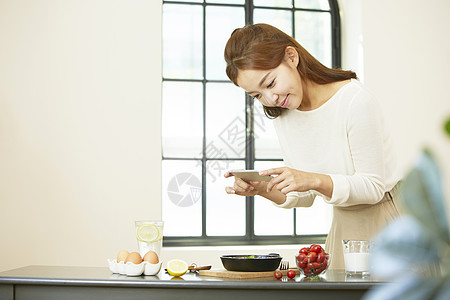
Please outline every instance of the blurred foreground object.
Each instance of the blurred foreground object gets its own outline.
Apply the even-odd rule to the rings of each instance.
[[[449,118],[444,125],[444,129],[448,136],[450,137],[450,118]]]
[[[450,299],[450,236],[440,173],[437,165],[430,151],[425,150],[420,157],[416,165],[405,178],[400,187],[400,193],[403,207],[408,214],[401,216],[390,224],[375,238],[371,264],[372,268],[371,272],[375,277],[390,281],[391,282],[370,291],[364,296],[365,300],[381,299],[385,300],[390,299],[431,299],[446,300]]]

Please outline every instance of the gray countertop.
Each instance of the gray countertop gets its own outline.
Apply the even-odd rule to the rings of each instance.
[[[320,300],[339,299],[354,300],[363,298],[366,292],[372,288],[383,283],[372,278],[364,278],[346,277],[344,270],[329,270],[318,280],[310,280],[302,276],[298,276],[290,280],[285,277],[281,281],[271,277],[241,280],[201,276],[196,273],[188,273],[180,277],[173,277],[163,271],[156,276],[148,276],[128,277],[124,275],[114,274],[106,267],[34,266],[27,266],[0,273],[0,300],[35,300],[39,299],[52,300],[68,299],[72,300],[89,299],[104,300],[125,299],[130,300],[153,299],[161,300],[170,299],[196,300],[203,299],[226,300],[246,300],[254,298],[260,300],[284,299],[285,300],[302,298]]]
[[[200,276],[196,273],[187,273],[181,277],[173,277],[162,270],[157,276],[147,276],[129,277],[124,275],[114,274],[106,267],[86,267],[42,266],[34,265],[7,271],[0,273],[0,284],[13,284],[18,285],[22,284],[33,285],[67,285],[90,286],[102,286],[157,287],[212,288],[216,287],[225,288],[246,288],[250,287],[261,288],[268,287],[272,288],[295,289],[307,288],[320,289],[332,288],[337,289],[367,289],[380,284],[380,281],[372,278],[348,277],[343,270],[329,270],[317,280],[311,280],[302,276],[298,276],[290,280],[278,280],[272,277],[241,280]]]

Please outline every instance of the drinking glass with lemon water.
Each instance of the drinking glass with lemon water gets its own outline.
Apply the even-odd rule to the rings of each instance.
[[[139,252],[142,257],[150,250],[154,251],[159,257],[160,255],[162,246],[163,230],[163,221],[152,221],[145,220],[143,221],[135,221],[136,233],[136,237],[138,242],[138,246]]]

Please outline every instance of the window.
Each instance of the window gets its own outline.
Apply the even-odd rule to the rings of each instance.
[[[340,67],[339,13],[336,0],[199,0],[179,1],[163,1],[163,74],[162,190],[162,205],[165,224],[164,246],[279,244],[324,242],[331,220],[331,209],[321,201],[316,201],[312,208],[279,209],[262,197],[244,197],[225,194],[224,187],[232,185],[233,179],[224,179],[223,174],[227,169],[262,169],[283,165],[276,135],[270,120],[265,117],[261,105],[245,95],[243,90],[233,85],[226,76],[223,53],[226,42],[234,29],[251,23],[267,23],[277,27],[296,38],[300,43],[326,66]]]

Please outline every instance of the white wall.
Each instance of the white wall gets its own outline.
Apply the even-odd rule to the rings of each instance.
[[[86,1],[74,0],[0,0],[0,271],[32,264],[103,266],[107,257],[114,257],[119,249],[136,247],[133,221],[139,219],[161,217],[160,139],[161,125],[160,83],[161,79],[161,1],[93,0]]]
[[[118,250],[136,248],[132,221],[144,218],[159,218],[161,214],[160,143],[161,121],[160,89],[161,1],[57,0],[0,0],[0,153],[0,271],[32,264],[106,266],[106,258],[115,256]],[[412,1],[408,0],[340,0],[343,16],[344,67],[356,70],[379,98],[399,147],[401,164],[407,168],[424,144],[430,145],[438,155],[448,180],[450,171],[450,141],[444,138],[441,130],[443,119],[450,114],[449,92],[450,44],[448,36],[450,4],[447,0]],[[176,257],[201,264],[219,265],[218,255],[238,251],[234,247],[205,249],[165,249],[163,260]],[[284,247],[251,247],[252,252],[264,253],[277,251],[288,258],[297,246]]]
[[[448,204],[450,200],[450,153],[450,138],[446,137],[443,129],[444,121],[450,117],[450,74],[450,40],[448,32],[450,28],[450,1],[446,0],[418,1],[402,0],[391,1],[385,0],[363,1],[364,62],[365,82],[374,92],[383,104],[384,111],[400,150],[399,160],[406,169],[415,161],[419,152],[425,147],[429,147],[436,155],[443,173]],[[450,213],[450,204],[446,209]]]
[[[443,124],[450,116],[450,77],[447,72],[450,67],[450,39],[446,32],[450,26],[450,2],[446,0],[418,1],[402,0],[367,0],[363,1],[349,0],[338,0],[342,11],[343,67],[357,71],[360,79],[368,85],[383,106],[383,112],[390,127],[398,149],[400,163],[405,172],[409,170],[423,148],[428,147],[436,154],[445,182],[450,182],[450,139],[444,135]],[[447,195],[447,202],[450,202],[450,184],[444,184],[444,189]],[[446,208],[450,213],[450,204]]]
[[[450,77],[448,71],[450,67],[450,39],[448,33],[450,26],[450,2],[446,0],[420,1],[400,0],[363,1],[363,15],[368,17],[363,18],[364,42],[364,63],[366,83],[377,93],[379,98],[383,101],[388,118],[392,123],[396,137],[401,145],[405,160],[411,160],[418,148],[424,145],[429,145],[442,155],[444,167],[449,166],[450,160],[449,149],[450,139],[443,139],[443,121],[450,116]],[[380,22],[374,22],[375,17]]]

